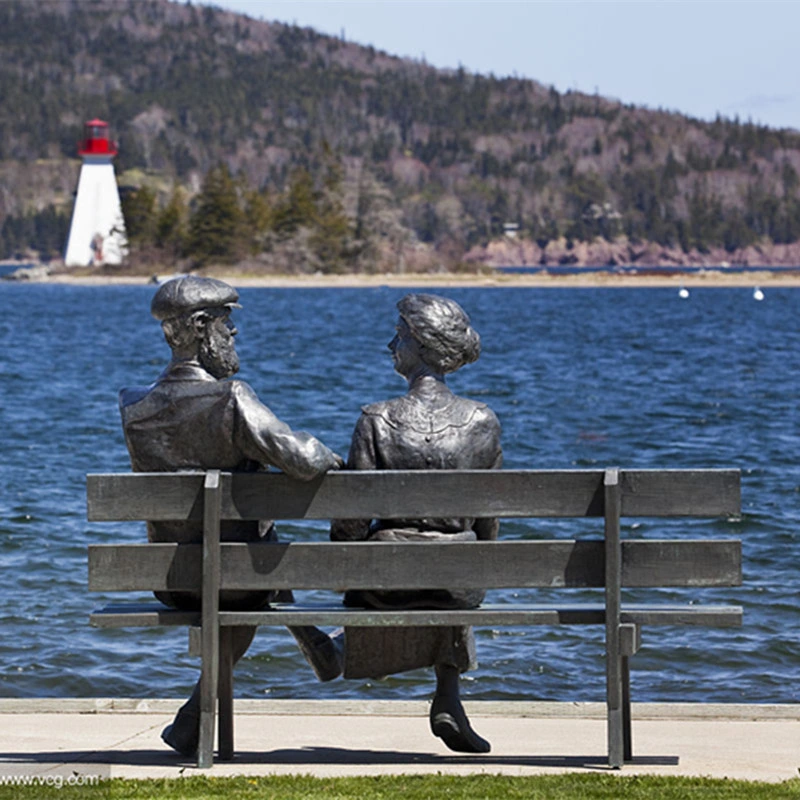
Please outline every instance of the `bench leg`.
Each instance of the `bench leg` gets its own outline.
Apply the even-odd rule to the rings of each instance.
[[[630,681],[630,657],[639,651],[641,644],[641,626],[630,623],[626,623],[619,626],[620,665],[622,712],[623,760],[630,763],[633,759],[632,748],[631,700]]]
[[[622,498],[619,469],[606,469],[604,478],[605,536],[604,543],[605,561],[606,693],[607,713],[608,765],[613,769],[621,769],[624,759],[623,732],[624,728],[623,715],[621,650],[620,645],[620,621],[622,570],[620,531],[620,522]]]
[[[220,760],[233,760],[234,751],[233,704],[233,629],[229,627],[221,627],[220,632],[219,700],[218,751]]]
[[[622,686],[622,712],[623,758],[625,762],[629,762],[633,761],[632,750],[631,700],[630,695],[630,674],[629,659],[626,655],[621,658]]]
[[[624,728],[623,713],[621,708],[613,708],[609,707],[607,711],[608,737],[608,760],[609,766],[613,769],[620,769],[624,761],[624,747],[623,740],[624,736],[623,732]]]
[[[630,763],[633,759],[632,750],[632,735],[629,658],[625,656],[620,656],[615,659],[617,663],[614,668],[609,670],[613,680],[619,684],[620,694],[620,703],[616,708],[609,704],[608,713],[608,729],[609,765],[613,768],[619,768],[626,762]]]
[[[200,723],[197,759],[197,767],[202,768],[208,768],[213,765],[215,724],[218,684],[218,651],[215,647],[216,652],[209,658],[204,656],[200,682],[201,682]]]
[[[209,470],[206,474],[204,485],[202,587],[201,641],[202,659],[201,682],[201,709],[197,764],[201,769],[213,766],[213,751],[218,692],[220,652],[219,599],[220,577],[220,539],[221,483],[219,470]]]

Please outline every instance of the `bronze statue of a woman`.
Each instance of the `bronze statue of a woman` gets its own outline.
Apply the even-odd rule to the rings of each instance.
[[[408,381],[408,392],[404,396],[366,406],[355,428],[347,464],[347,469],[498,469],[501,465],[500,426],[494,413],[484,404],[456,396],[446,385],[444,376],[479,358],[481,340],[461,306],[446,298],[424,294],[408,294],[398,304],[399,316],[395,336],[389,344],[395,370]],[[393,628],[350,628],[346,630],[344,678],[377,677],[427,666],[435,667],[436,689],[430,713],[431,730],[451,749],[462,752],[489,753],[490,744],[472,730],[460,700],[459,675],[475,665],[474,635],[470,627]],[[336,520],[331,525],[332,540],[398,541],[485,540],[497,538],[498,522],[493,519],[456,518],[407,520]],[[485,592],[439,589],[428,591],[346,591],[345,605],[381,608],[471,608],[480,604]]]

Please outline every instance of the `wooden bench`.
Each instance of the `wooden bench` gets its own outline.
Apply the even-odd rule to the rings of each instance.
[[[624,587],[688,587],[741,585],[741,543],[737,540],[621,538],[620,521],[622,517],[725,516],[740,513],[740,475],[736,470],[606,470],[409,471],[335,472],[307,484],[278,473],[237,474],[209,472],[88,475],[87,481],[89,521],[194,520],[203,525],[203,545],[149,544],[94,545],[89,547],[89,589],[104,592],[202,589],[202,612],[176,611],[161,605],[110,605],[91,614],[91,624],[100,627],[176,625],[199,627],[202,659],[199,767],[212,765],[215,718],[219,699],[218,757],[233,758],[233,685],[229,633],[235,625],[385,626],[390,625],[605,625],[608,761],[616,769],[632,757],[628,658],[638,651],[642,625],[740,626],[743,610],[737,606],[624,604],[621,597]],[[494,542],[452,543],[288,543],[220,544],[220,520],[370,518],[420,518],[433,517],[603,517],[599,539],[502,541]],[[417,589],[440,587],[465,588],[604,587],[602,602],[483,605],[478,609],[385,611],[344,608],[336,596],[326,605],[276,605],[262,611],[219,611],[219,590],[292,589],[298,590]]]

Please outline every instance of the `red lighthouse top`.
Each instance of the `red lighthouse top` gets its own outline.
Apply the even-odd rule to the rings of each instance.
[[[118,153],[116,142],[109,140],[108,123],[96,118],[85,123],[84,128],[84,137],[79,144],[78,154],[81,156],[94,155],[103,155],[114,156]]]

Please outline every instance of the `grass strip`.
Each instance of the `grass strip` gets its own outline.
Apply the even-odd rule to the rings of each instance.
[[[603,800],[607,799],[644,800],[726,800],[799,799],[800,795],[800,778],[778,783],[687,777],[564,774],[526,777],[494,775],[452,776],[432,775],[319,778],[308,776],[227,777],[201,776],[165,779],[106,779],[94,785],[70,785],[68,778],[59,783],[55,774],[37,782],[38,776],[22,776],[30,783],[0,783],[0,800],[151,800],[200,800],[206,798],[224,798],[228,800],[414,800],[513,800]]]

